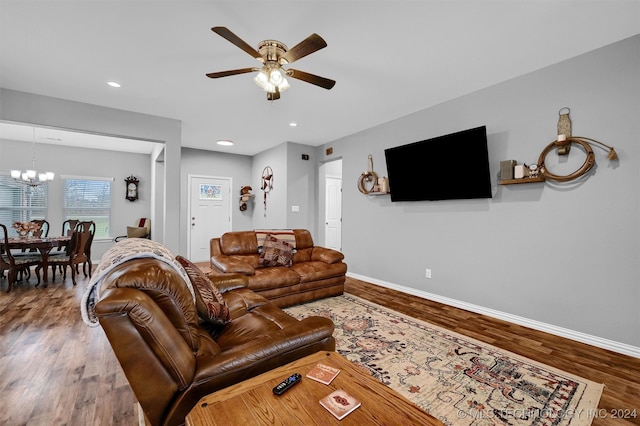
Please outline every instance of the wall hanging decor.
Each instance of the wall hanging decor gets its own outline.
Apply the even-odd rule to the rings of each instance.
[[[368,155],[368,166],[367,170],[362,173],[358,179],[357,187],[360,192],[364,194],[368,194],[373,191],[375,185],[376,185],[378,178],[377,174],[373,170],[373,164],[372,155]]]
[[[133,202],[138,199],[138,188],[139,180],[132,175],[124,179],[126,183],[126,199]]]
[[[252,191],[252,187],[247,185],[246,186],[242,186],[240,190],[240,205],[239,207],[240,211],[246,211],[248,207],[248,203],[250,199],[254,196],[251,192]]]
[[[367,171],[363,172],[358,179],[357,186],[359,191],[364,194],[371,195],[380,195],[389,193],[389,188],[388,179],[385,177],[379,178],[373,170],[373,162],[372,155],[368,155],[368,167]]]
[[[596,163],[595,155],[591,147],[594,143],[609,149],[608,159],[612,161],[618,159],[617,153],[615,152],[614,148],[596,140],[590,138],[579,136],[572,136],[571,120],[569,116],[570,110],[567,106],[559,110],[559,118],[557,127],[558,133],[557,139],[544,148],[539,157],[537,166],[538,172],[543,178],[563,182],[570,181],[582,176],[590,170]],[[586,154],[586,159],[582,166],[572,173],[565,175],[557,175],[548,170],[544,163],[547,156],[552,150],[556,149],[558,155],[569,155],[570,147],[573,143],[581,146],[584,150]]]
[[[267,205],[267,195],[273,188],[273,172],[270,166],[266,166],[263,170],[262,174],[261,183],[261,188],[264,194],[264,217],[266,217]]]
[[[607,158],[611,161],[619,160],[613,147],[591,138],[572,135],[572,123],[569,116],[570,110],[567,106],[559,109],[559,117],[557,125],[557,138],[545,147],[539,156],[537,164],[528,164],[517,165],[516,160],[505,160],[500,163],[500,185],[508,185],[524,183],[544,182],[548,180],[554,180],[558,182],[567,182],[578,178],[586,174],[596,164],[595,155],[591,145],[597,144],[609,150]],[[555,150],[558,156],[568,156],[572,143],[581,146],[586,155],[584,163],[575,171],[566,175],[558,175],[549,170],[545,163],[546,158],[551,151]]]

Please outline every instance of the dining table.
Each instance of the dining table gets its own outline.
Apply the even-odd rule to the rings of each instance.
[[[48,283],[48,259],[53,248],[63,248],[67,246],[71,240],[71,236],[55,236],[42,238],[36,237],[12,237],[8,238],[9,249],[23,249],[26,251],[37,250],[40,254],[42,258],[43,279],[44,287],[46,287]],[[0,242],[0,246],[2,246],[3,242]]]

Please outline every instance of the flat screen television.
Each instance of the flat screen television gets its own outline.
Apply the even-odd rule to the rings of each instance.
[[[492,198],[486,131],[486,126],[479,127],[392,148],[386,149],[385,154],[390,191],[391,201],[411,201]]]

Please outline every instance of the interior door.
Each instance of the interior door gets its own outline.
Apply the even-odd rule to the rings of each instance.
[[[328,177],[325,180],[325,192],[326,196],[325,205],[325,245],[326,247],[341,251],[341,231],[342,217],[341,213],[342,193],[342,178]]]
[[[218,237],[232,229],[232,209],[233,203],[231,197],[231,178],[217,177],[189,176],[189,193],[190,197],[189,206],[189,259],[194,262],[201,262],[208,261],[210,257],[210,251],[209,246],[211,238]]]

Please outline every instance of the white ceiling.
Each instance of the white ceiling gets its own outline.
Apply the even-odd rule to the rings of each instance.
[[[287,141],[317,146],[640,33],[640,0],[386,0],[210,1],[0,0],[0,87],[182,120],[182,146],[252,155]],[[256,60],[209,29],[214,26],[225,26],[253,47],[265,39],[276,39],[292,47],[315,31],[328,42],[328,47],[297,61],[292,67],[338,81],[335,87],[329,91],[295,79],[279,101],[270,102],[248,74],[210,80],[204,73],[256,66]],[[228,149],[214,144],[217,139],[232,139],[236,145]],[[117,90],[106,85],[109,80],[123,85]],[[299,124],[295,128],[288,126],[292,120]]]

